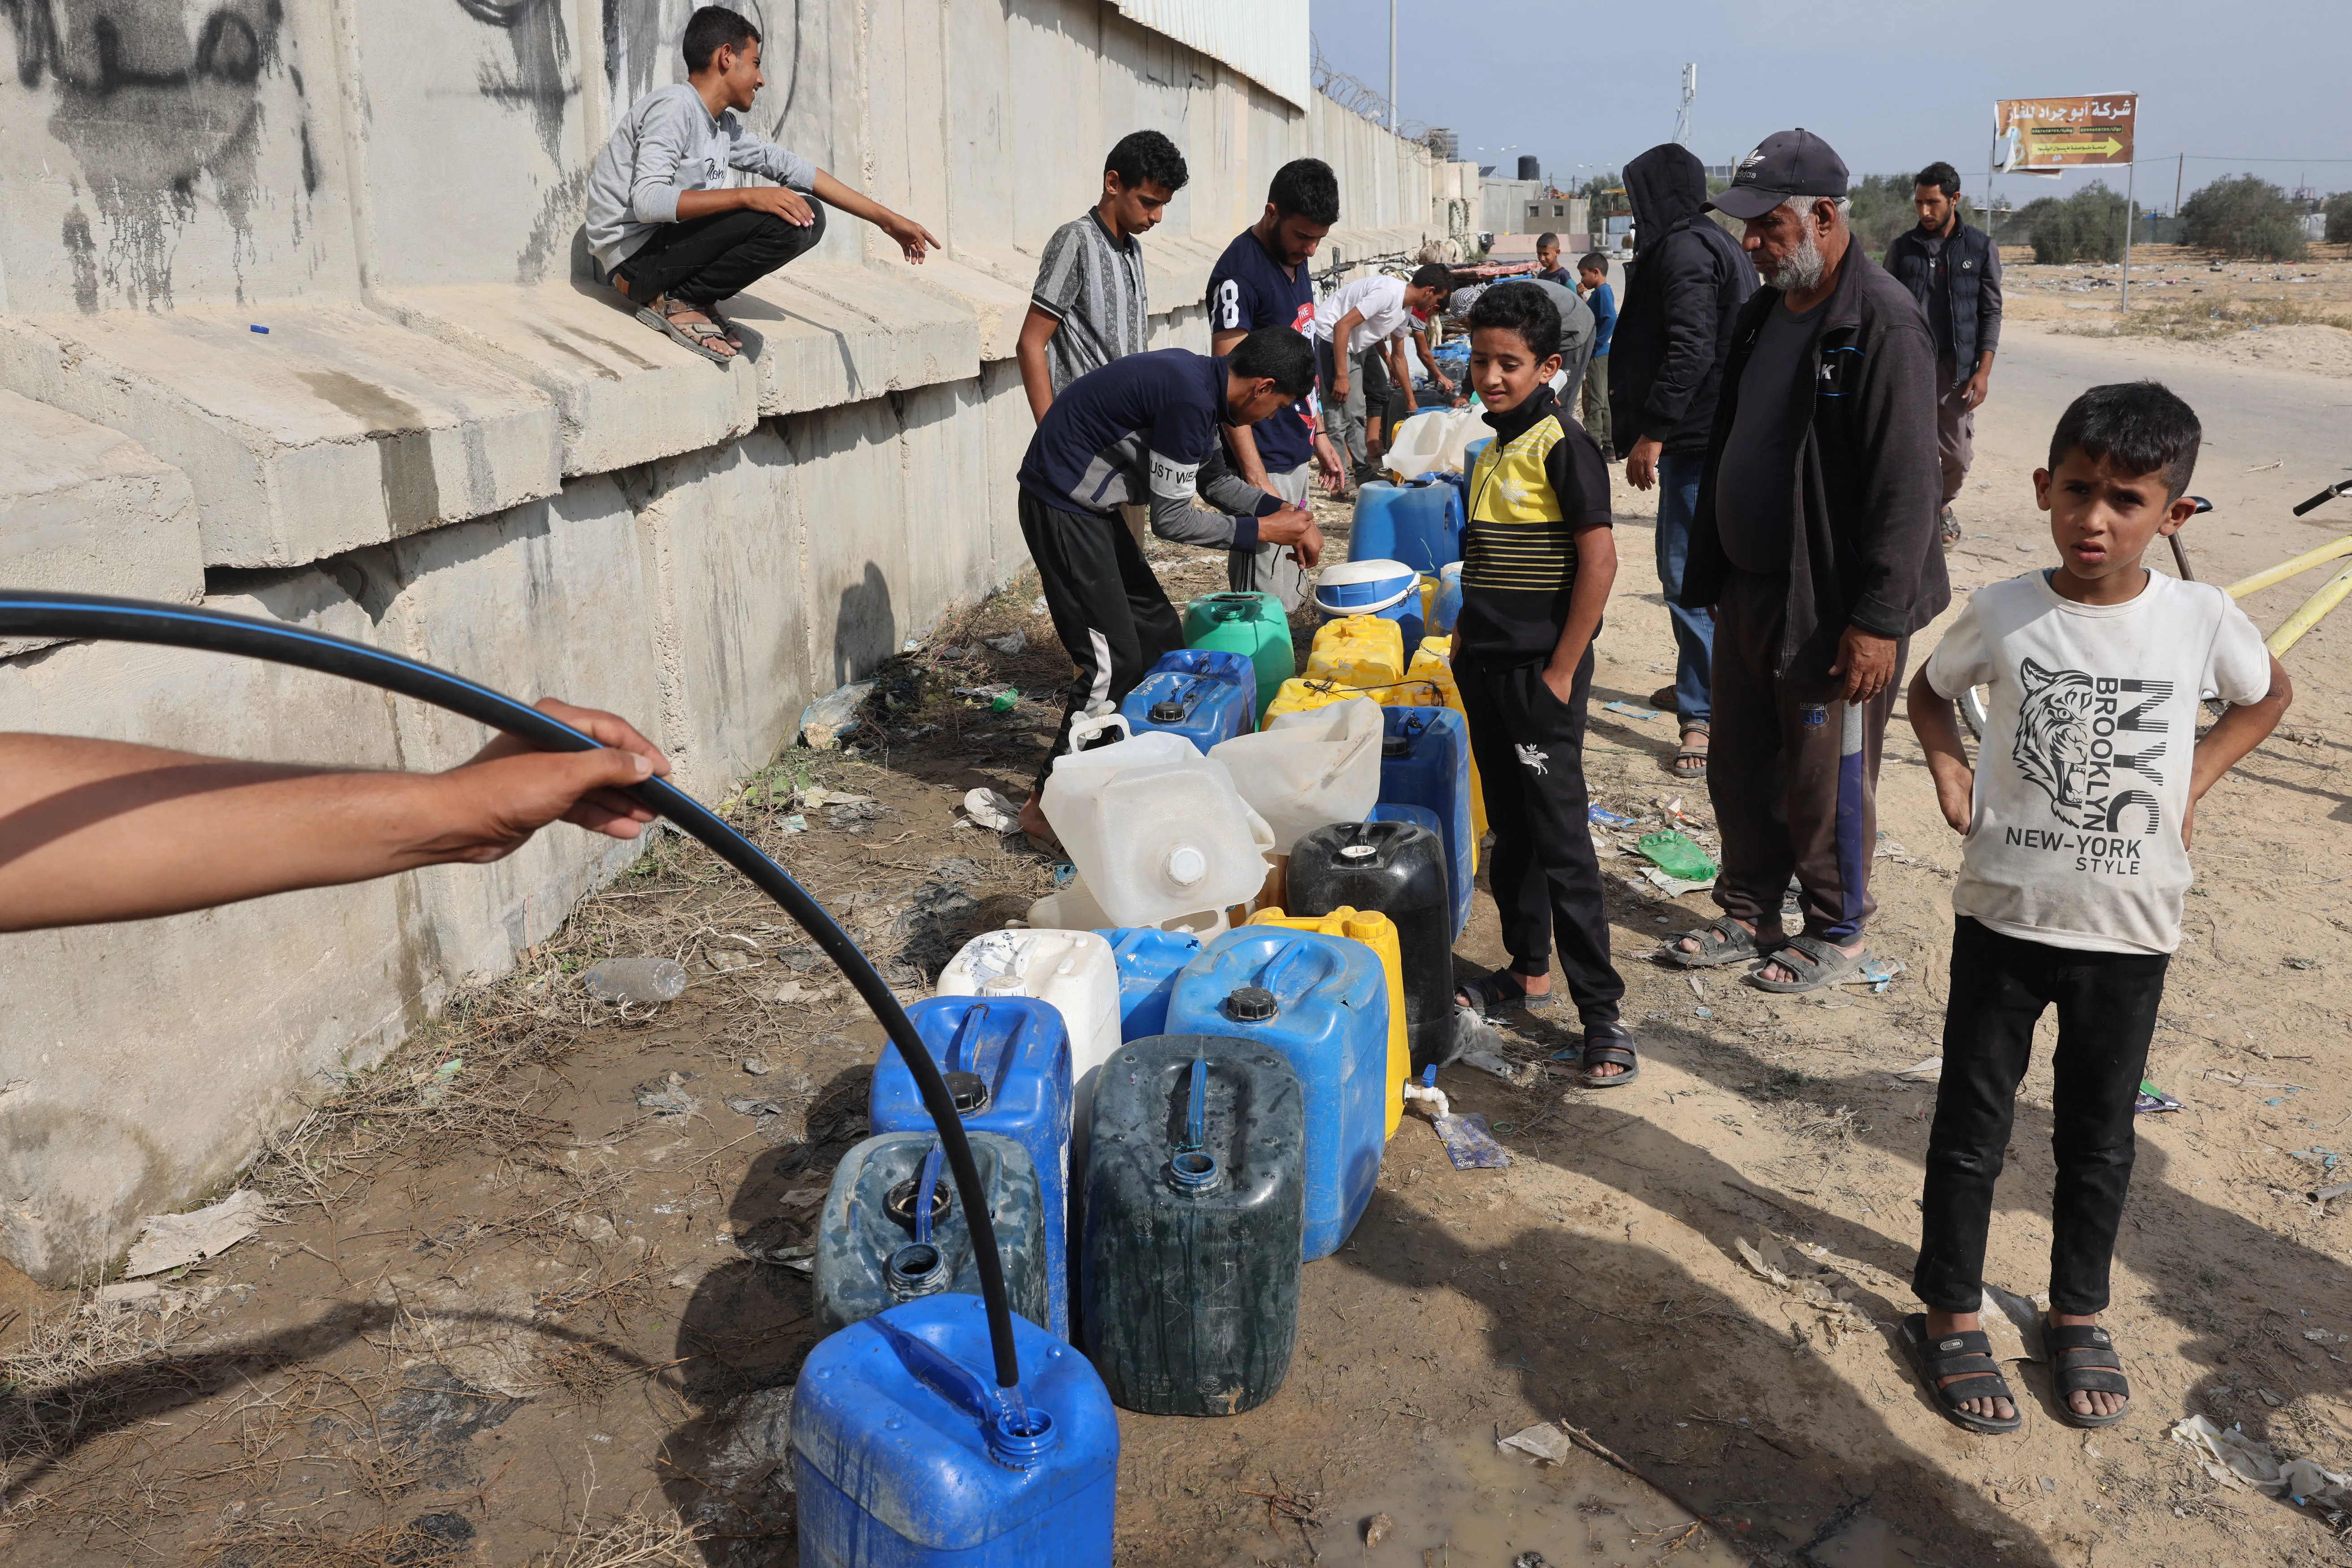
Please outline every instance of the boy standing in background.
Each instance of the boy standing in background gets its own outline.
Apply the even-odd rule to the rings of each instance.
[[[1190,180],[1186,161],[1170,139],[1156,131],[1138,131],[1124,136],[1107,155],[1100,195],[1093,209],[1056,229],[1046,243],[1015,353],[1034,418],[1041,420],[1054,400],[1071,381],[1114,360],[1149,348],[1149,313],[1145,270],[1139,237],[1161,222],[1167,204]]]
[[[2057,543],[2058,565],[1978,590],[1909,688],[1909,710],[1948,822],[1965,836],[1937,1100],[1926,1163],[1922,1239],[1913,1285],[1927,1311],[1904,1320],[1904,1344],[1947,1419],[1978,1433],[2012,1432],[2022,1421],[1980,1326],[1981,1279],[1993,1200],[2039,1016],[2057,1007],[2051,1128],[2056,1172],[2045,1344],[2064,1420],[2079,1427],[2109,1426],[2126,1414],[2130,1391],[2107,1330],[2098,1326],[2134,1157],[2134,1109],[2192,872],[2188,853],[2197,800],[2274,728],[2292,699],[2288,679],[2245,615],[2220,589],[2149,572],[2141,560],[2155,538],[2175,532],[2197,508],[2185,494],[2202,435],[2192,410],[2158,383],[2095,386],[2063,415],[2034,487]],[[1952,699],[1977,685],[1990,685],[1987,728],[1972,771],[1956,724]],[[2199,740],[2200,695],[2210,691],[2232,707]]]
[[[1495,435],[1474,467],[1453,659],[1496,843],[1487,864],[1510,965],[1463,986],[1457,999],[1485,1014],[1550,1007],[1553,942],[1585,1035],[1580,1060],[1588,1087],[1622,1087],[1639,1074],[1634,1039],[1618,1014],[1625,985],[1612,965],[1601,877],[1591,833],[1581,752],[1597,634],[1616,570],[1607,470],[1591,437],[1567,420],[1549,379],[1560,370],[1559,310],[1542,287],[1489,288],[1470,311],[1471,375]]]
[[[1600,446],[1605,459],[1613,460],[1607,384],[1607,358],[1618,313],[1613,292],[1608,281],[1608,259],[1597,251],[1586,254],[1580,261],[1578,291],[1592,313],[1595,324],[1592,352],[1583,376],[1580,419]]]

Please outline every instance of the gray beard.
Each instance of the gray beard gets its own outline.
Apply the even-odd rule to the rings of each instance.
[[[1811,291],[1821,282],[1825,271],[1825,261],[1811,226],[1809,222],[1804,229],[1801,245],[1795,252],[1762,275],[1767,285],[1786,293]]]

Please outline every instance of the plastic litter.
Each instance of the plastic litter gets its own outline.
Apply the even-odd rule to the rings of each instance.
[[[1490,1051],[1475,1049],[1463,1053],[1457,1059],[1460,1064],[1478,1069],[1514,1085],[1521,1084],[1530,1076],[1528,1068]]]
[[[1554,1424],[1546,1423],[1526,1428],[1498,1441],[1497,1447],[1500,1451],[1516,1450],[1528,1455],[1548,1465],[1561,1464],[1575,1448],[1572,1440]]]
[[[1671,897],[1678,897],[1690,892],[1707,889],[1714,885],[1712,879],[1687,879],[1675,877],[1654,866],[1642,868],[1640,873],[1644,879],[1655,886]],[[1660,917],[1660,923],[1664,923],[1664,917]]]
[[[1939,1055],[1925,1058],[1910,1067],[1897,1071],[1894,1075],[1898,1080],[1918,1083],[1939,1082],[1944,1059]]]
[[[983,639],[988,647],[1002,654],[1012,656],[1023,652],[1026,647],[1026,633],[1017,629],[1004,637]]]
[[[2324,1202],[2337,1198],[2352,1195],[2352,1182],[2345,1182],[2316,1189],[2307,1195],[2315,1201]]]
[[[598,1001],[625,1004],[654,1004],[675,1000],[686,988],[688,977],[684,967],[674,959],[646,956],[612,958],[598,963],[586,972],[582,982],[591,996]]]
[[[439,1065],[420,1089],[418,1097],[420,1103],[429,1107],[437,1106],[444,1101],[449,1085],[463,1069],[464,1064],[462,1057],[456,1057]]]
[[[806,705],[801,716],[799,730],[803,743],[817,750],[837,749],[843,738],[856,731],[861,708],[875,689],[876,681],[866,680],[844,685]]]
[[[1483,1113],[1470,1112],[1439,1117],[1432,1123],[1446,1151],[1449,1159],[1457,1170],[1507,1167],[1512,1163],[1511,1157],[1496,1140]]]
[[[2181,1418],[2168,1430],[2171,1439],[2193,1450],[2208,1474],[2224,1486],[2291,1500],[2298,1506],[2315,1502],[2332,1512],[2352,1510],[2352,1476],[2327,1470],[2305,1458],[2282,1463],[2269,1445],[2247,1437],[2238,1426],[2223,1430],[2202,1415]]]
[[[1588,810],[1589,820],[1593,824],[1611,828],[1624,829],[1636,826],[1638,819],[1613,812],[1597,805],[1589,805]]]
[[[1867,984],[1874,994],[1884,994],[1896,976],[1905,972],[1907,965],[1901,960],[1874,958],[1842,984]]]
[[[1636,842],[1637,852],[1677,880],[1711,883],[1718,874],[1718,868],[1692,839],[1678,831],[1665,830],[1643,836]]]
[[[184,1214],[145,1215],[139,1237],[131,1248],[123,1277],[132,1279],[161,1273],[219,1255],[257,1232],[262,1224],[274,1222],[279,1217],[258,1194],[239,1188],[212,1205]]]
[[[265,335],[269,333],[270,328],[266,325],[253,324],[249,326],[249,332]]]
[[[965,794],[962,804],[969,820],[973,826],[1002,834],[1017,829],[1019,808],[1000,792],[983,787],[971,789]]]
[[[2136,1097],[2134,1110],[2136,1114],[2146,1114],[2181,1110],[2185,1108],[2183,1102],[2162,1090],[2150,1080],[2143,1079]]]
[[[1605,710],[1641,720],[1656,720],[1666,716],[1663,711],[1640,706],[1622,700],[1612,700],[1602,705]]]

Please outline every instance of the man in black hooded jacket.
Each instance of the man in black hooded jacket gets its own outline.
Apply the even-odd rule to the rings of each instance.
[[[1676,773],[1695,780],[1705,775],[1712,712],[1710,672],[1714,615],[1706,608],[1685,608],[1679,602],[1691,526],[1732,322],[1757,283],[1756,272],[1735,239],[1703,213],[1706,192],[1703,164],[1686,147],[1667,142],[1640,154],[1625,168],[1625,184],[1634,213],[1637,249],[1611,349],[1611,424],[1620,442],[1635,434],[1626,462],[1627,479],[1638,489],[1660,488],[1655,544],[1656,563],[1678,650],[1673,688],[1652,695],[1654,704],[1675,708],[1683,735]]]

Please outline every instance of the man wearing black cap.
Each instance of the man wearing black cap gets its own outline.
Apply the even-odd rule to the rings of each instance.
[[[1724,847],[1715,896],[1725,915],[1668,944],[1667,956],[1689,968],[1764,960],[1747,978],[1764,991],[1796,994],[1849,980],[1871,960],[1862,931],[1874,908],[1868,879],[1875,837],[1874,794],[1884,735],[1912,635],[1949,603],[1938,531],[1936,348],[1912,293],[1853,247],[1846,216],[1847,166],[1823,141],[1801,129],[1771,135],[1740,163],[1730,186],[1707,205],[1746,224],[1743,243],[1764,283],[1735,320],[1692,529],[1681,603],[1714,608],[1714,731],[1708,781]],[[1783,934],[1782,892],[1792,871],[1802,888],[1803,934]]]

